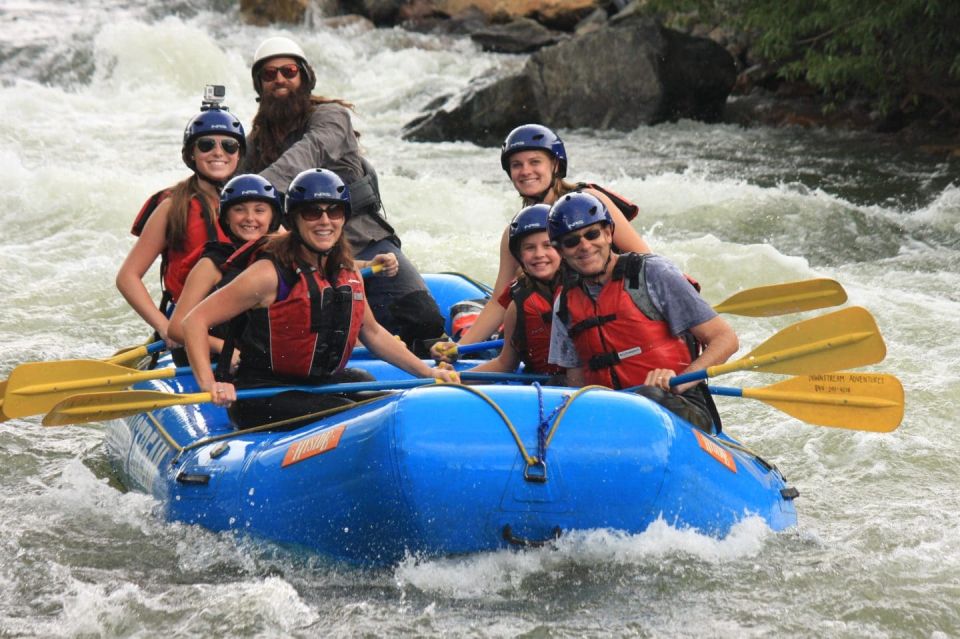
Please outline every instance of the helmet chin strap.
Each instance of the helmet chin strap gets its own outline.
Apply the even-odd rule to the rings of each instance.
[[[584,279],[591,280],[595,284],[600,284],[599,279],[605,275],[613,256],[613,252],[610,251],[606,260],[602,268],[598,272],[591,274],[583,274],[580,276]]]
[[[216,190],[219,193],[222,189],[226,183],[225,181],[211,179],[204,175],[202,173],[195,169],[194,172],[198,179],[206,182],[212,185]]]

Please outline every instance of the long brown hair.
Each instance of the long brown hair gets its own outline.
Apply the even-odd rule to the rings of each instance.
[[[332,103],[337,104],[349,110],[354,110],[354,105],[342,99],[311,95],[310,90],[306,83],[302,83],[296,93],[288,100],[272,100],[268,97],[262,99],[257,113],[254,118],[251,131],[247,138],[248,152],[243,165],[245,172],[260,172],[275,162],[286,149],[286,141],[292,134],[305,132],[314,106]],[[359,133],[355,132],[355,137],[360,138]]]
[[[167,246],[175,250],[182,250],[185,239],[191,202],[194,197],[200,198],[205,205],[214,223],[216,223],[219,201],[213,201],[200,190],[199,179],[195,174],[175,185],[171,190],[169,197],[171,204],[167,221],[166,234]]]
[[[573,191],[577,190],[577,185],[560,178],[555,178],[552,185],[548,191],[548,193],[552,192],[554,195],[554,202],[564,195]],[[527,197],[522,197],[523,206],[528,206],[545,202],[543,200],[538,200]]]
[[[295,228],[286,234],[270,235],[264,247],[264,252],[272,254],[281,265],[290,269],[297,269],[301,263],[300,248],[304,242]],[[340,236],[331,251],[327,256],[323,275],[328,282],[334,282],[341,269],[353,270],[355,267],[352,250],[342,227]]]

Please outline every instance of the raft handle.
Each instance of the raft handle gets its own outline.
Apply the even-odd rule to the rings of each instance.
[[[179,472],[176,477],[176,481],[180,483],[192,485],[205,485],[209,484],[210,478],[210,474],[193,473]]]
[[[552,530],[550,538],[542,540],[533,540],[520,537],[514,536],[510,525],[506,524],[503,528],[502,535],[503,539],[507,541],[510,545],[521,547],[530,547],[537,548],[542,547],[560,538],[562,531],[558,525]]]
[[[524,479],[529,482],[540,483],[546,483],[547,479],[547,470],[545,461],[541,460],[535,460],[534,462],[527,464],[524,470]]]
[[[793,487],[786,487],[780,490],[781,497],[785,500],[790,501],[795,499],[799,497],[799,492],[797,488]]]

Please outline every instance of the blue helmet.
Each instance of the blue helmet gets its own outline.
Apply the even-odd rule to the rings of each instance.
[[[297,175],[290,184],[285,197],[285,224],[288,228],[292,228],[291,212],[297,207],[309,203],[340,203],[344,205],[346,221],[351,215],[350,195],[349,189],[337,174],[327,169],[316,168],[304,171]]]
[[[278,192],[268,180],[256,174],[243,174],[230,179],[222,190],[220,196],[220,210],[218,220],[225,233],[230,234],[226,218],[228,209],[234,205],[249,201],[261,201],[270,205],[274,211],[268,231],[276,231],[279,227],[282,214],[282,203]]]
[[[534,232],[547,231],[547,223],[550,206],[540,203],[523,208],[513,218],[509,226],[509,250],[519,263],[519,248],[522,238]]]
[[[225,108],[211,107],[201,111],[189,120],[183,133],[182,156],[183,161],[191,170],[195,170],[195,164],[191,157],[191,146],[198,138],[207,135],[224,135],[234,138],[240,145],[241,156],[245,151],[246,144],[244,130],[239,120]]]
[[[613,227],[613,219],[604,204],[594,196],[583,192],[576,191],[561,197],[551,208],[548,218],[548,233],[551,241],[555,243],[563,236],[579,228],[602,222]]]
[[[544,150],[558,161],[557,177],[562,178],[566,176],[567,166],[567,158],[563,142],[554,131],[545,126],[537,124],[526,124],[513,129],[508,135],[503,143],[501,153],[501,164],[504,171],[509,175],[509,158],[515,153],[528,150]]]

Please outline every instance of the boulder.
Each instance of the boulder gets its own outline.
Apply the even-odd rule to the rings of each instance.
[[[724,48],[708,39],[692,37],[666,28],[653,21],[641,18],[620,21],[534,53],[519,72],[478,79],[461,95],[446,100],[442,106],[405,125],[404,138],[421,141],[465,140],[485,145],[498,144],[510,129],[526,122],[540,122],[555,128],[592,128],[630,130],[642,124],[653,124],[685,118],[714,122],[722,119],[724,104],[736,78],[735,60]]]
[[[410,0],[403,9],[406,19],[437,15],[456,16],[472,9],[480,11],[486,17],[488,22],[505,22],[522,17],[531,18],[549,27],[566,31],[570,31],[582,18],[588,15],[595,9],[607,3],[600,0]]]
[[[539,23],[529,18],[519,18],[508,23],[491,25],[473,32],[470,37],[486,51],[505,53],[529,53],[554,44],[568,37],[566,34],[548,29]]]
[[[240,13],[245,23],[260,26],[267,26],[278,22],[296,24],[302,23],[310,0],[240,0]]]

